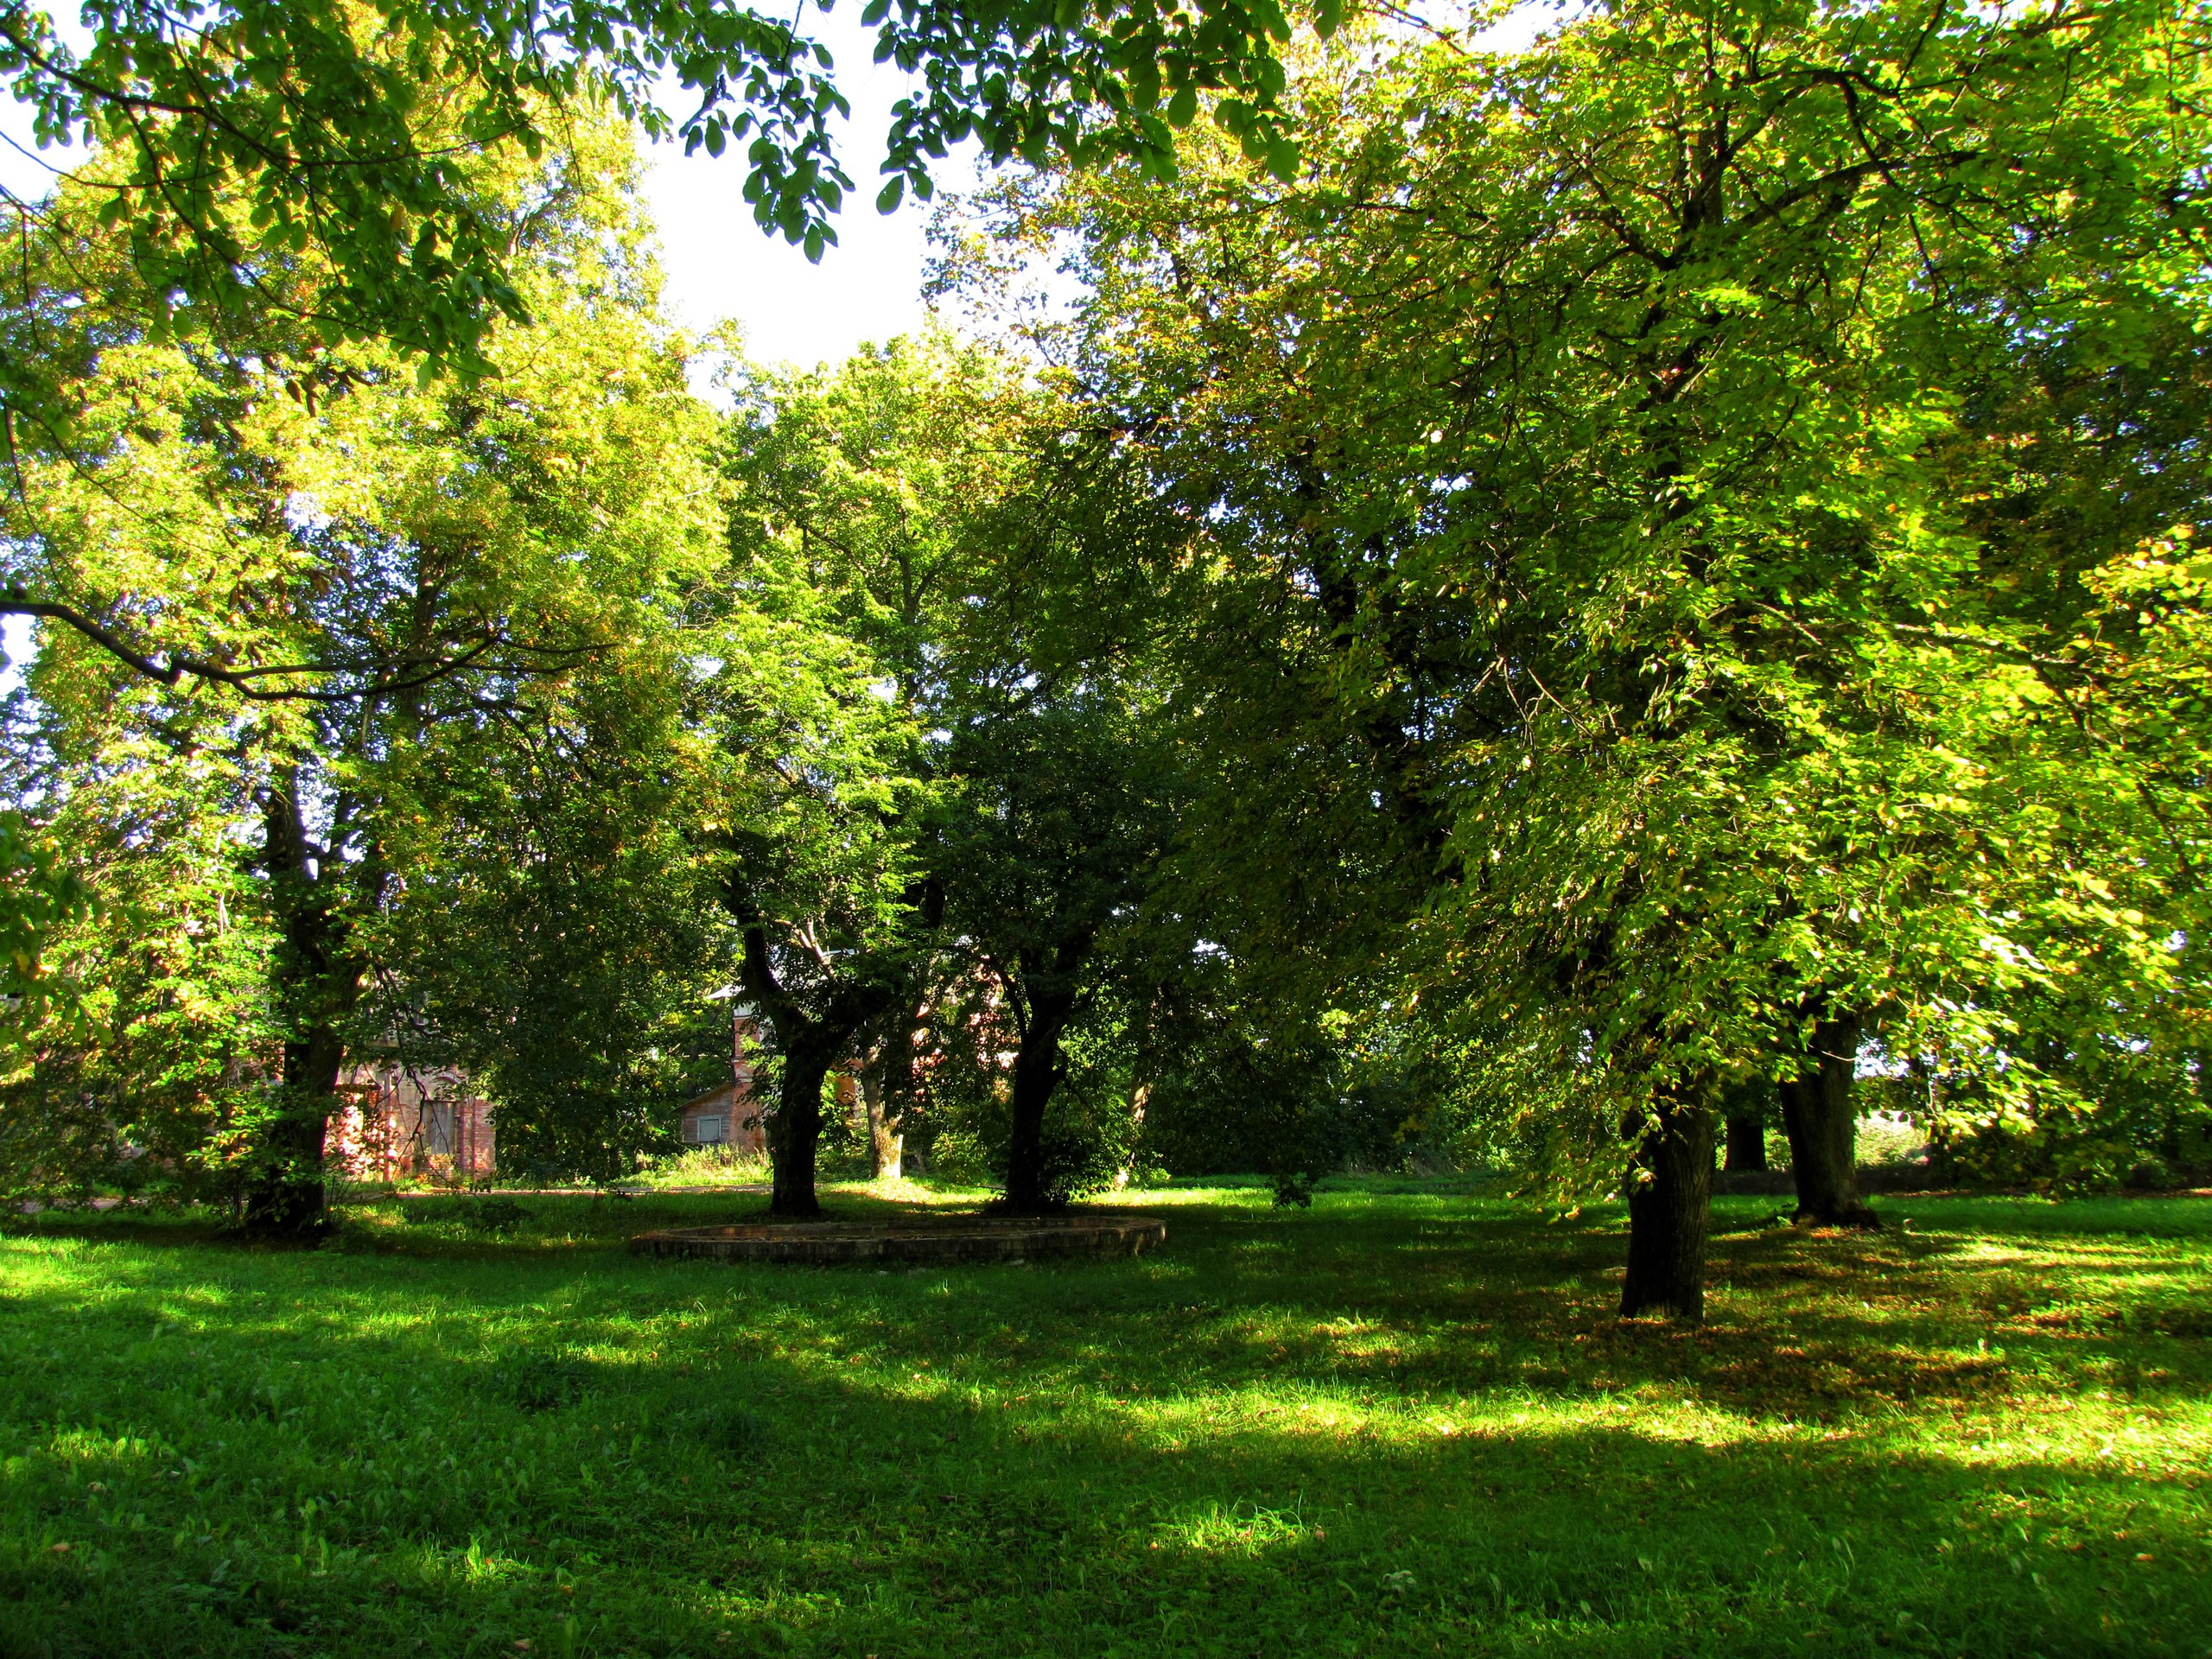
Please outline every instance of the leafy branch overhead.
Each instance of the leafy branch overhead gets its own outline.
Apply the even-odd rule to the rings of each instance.
[[[515,223],[474,184],[471,157],[510,144],[534,159],[551,152],[569,117],[606,99],[650,134],[713,156],[741,153],[742,193],[759,223],[820,258],[852,180],[835,149],[830,123],[849,111],[828,49],[805,35],[803,6],[779,16],[699,0],[572,0],[548,8],[522,0],[175,0],[171,4],[97,0],[83,8],[81,49],[44,13],[16,1],[0,7],[0,72],[32,110],[41,144],[86,142],[99,149],[96,230],[119,232],[153,332],[257,317],[275,304],[309,344],[391,340],[430,372],[488,373],[487,329],[528,309],[514,280]],[[877,54],[921,81],[896,110],[879,207],[932,194],[931,163],[972,136],[994,160],[1136,156],[1152,173],[1173,171],[1173,126],[1192,119],[1201,90],[1224,93],[1217,117],[1281,171],[1292,157],[1273,110],[1285,78],[1274,52],[1289,24],[1271,0],[1198,7],[1008,0],[877,3],[865,15],[879,31]],[[0,370],[0,407],[11,447],[67,438],[66,316],[31,316]],[[302,292],[275,293],[271,274],[312,253],[321,275]],[[11,203],[20,229],[41,216],[32,203]],[[665,86],[683,102],[672,114],[657,100]]]

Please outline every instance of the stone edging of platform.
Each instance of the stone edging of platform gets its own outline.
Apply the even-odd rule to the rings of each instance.
[[[881,1262],[924,1265],[1001,1262],[1063,1257],[1107,1258],[1136,1255],[1165,1243],[1166,1224],[1158,1217],[1124,1212],[1102,1211],[1040,1217],[956,1215],[849,1221],[751,1223],[658,1230],[632,1238],[632,1251],[645,1255],[786,1263]]]

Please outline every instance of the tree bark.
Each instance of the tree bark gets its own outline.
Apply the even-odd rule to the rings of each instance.
[[[1749,1171],[1764,1172],[1770,1168],[1766,1148],[1766,1117],[1763,1112],[1737,1111],[1726,1117],[1726,1141],[1723,1166],[1728,1172]]]
[[[811,1015],[780,980],[772,958],[766,926],[734,882],[725,884],[724,903],[744,925],[740,976],[757,1011],[773,1032],[783,1066],[778,1107],[766,1125],[772,1174],[771,1214],[792,1218],[812,1218],[823,1213],[816,1192],[817,1148],[823,1122],[820,1098],[823,1080],[861,1029],[891,1004],[892,990],[881,983],[868,981],[835,984]]]
[[[323,1232],[329,1221],[322,1160],[327,1121],[339,1104],[336,1090],[346,1056],[340,1027],[359,995],[359,969],[345,963],[341,874],[327,868],[310,845],[300,807],[297,768],[280,770],[264,804],[263,861],[281,929],[270,976],[279,1013],[286,1027],[277,1116],[264,1133],[243,1198],[240,1224],[249,1235],[287,1240],[309,1240]]]
[[[323,1161],[327,1127],[343,1061],[343,1047],[335,1033],[325,1027],[284,1044],[280,1116],[265,1129],[253,1177],[245,1196],[240,1224],[249,1235],[274,1239],[307,1240],[319,1236],[329,1224]]]
[[[866,1109],[870,1153],[871,1179],[877,1181],[900,1179],[902,1173],[903,1137],[897,1130],[895,1121],[887,1115],[880,1054],[877,1064],[871,1064],[861,1073],[860,1084]]]
[[[1861,1025],[1854,1014],[1817,1022],[1807,1065],[1780,1084],[1785,1128],[1789,1143],[1797,1201],[1795,1220],[1802,1224],[1876,1229],[1881,1224],[1858,1191],[1855,1160],[1855,1103],[1852,1096]]]
[[[1027,1020],[1014,1065],[1012,1095],[1013,1122],[1007,1159],[1004,1207],[1018,1213],[1034,1213],[1047,1207],[1049,1197],[1045,1189],[1043,1126],[1046,1110],[1062,1074],[1060,1043],[1074,1009],[1074,994],[1057,991],[1046,995],[1031,995]]]
[[[769,1122],[768,1137],[772,1173],[770,1213],[779,1217],[810,1220],[823,1213],[816,1190],[817,1147],[823,1124],[820,1095],[836,1050],[802,1043],[785,1048],[778,1109]]]
[[[1714,1154],[1714,1112],[1709,1100],[1698,1092],[1679,1091],[1661,1096],[1657,1124],[1647,1130],[1638,1152],[1629,1196],[1630,1225],[1627,1268],[1620,1312],[1623,1318],[1662,1316],[1692,1325],[1702,1323],[1704,1270]]]

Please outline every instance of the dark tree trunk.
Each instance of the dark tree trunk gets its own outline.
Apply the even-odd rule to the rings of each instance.
[[[325,1135],[343,1060],[343,1048],[334,1033],[326,1028],[285,1044],[281,1113],[264,1132],[253,1176],[245,1193],[241,1221],[245,1232],[260,1237],[304,1240],[321,1235],[329,1222],[323,1165]]]
[[[785,1052],[778,1109],[769,1122],[768,1137],[772,1171],[771,1214],[797,1220],[817,1217],[822,1213],[816,1189],[817,1153],[822,1128],[821,1094],[835,1051],[801,1046]]]
[[[359,973],[343,961],[344,919],[339,912],[340,876],[315,862],[300,813],[296,771],[281,772],[264,804],[263,860],[282,931],[270,971],[275,1000],[287,1027],[277,1116],[264,1132],[243,1198],[240,1222],[249,1235],[302,1241],[320,1236],[329,1222],[323,1165],[325,1135],[346,1054],[340,1026],[358,997]]]
[[[1704,1271],[1714,1155],[1714,1109],[1701,1092],[1679,1092],[1660,1098],[1658,1123],[1646,1132],[1638,1153],[1629,1196],[1630,1224],[1627,1271],[1620,1311],[1623,1318],[1660,1316],[1694,1325],[1702,1321]]]
[[[1854,1015],[1817,1022],[1811,1053],[1796,1077],[1783,1080],[1780,1090],[1797,1198],[1796,1221],[1807,1224],[1874,1229],[1881,1224],[1859,1193],[1855,1160],[1855,1103],[1852,1094],[1861,1026]]]
[[[1727,1172],[1750,1171],[1764,1172],[1770,1167],[1766,1149],[1766,1116],[1762,1112],[1736,1111],[1726,1118],[1726,1141],[1723,1167]]]
[[[1046,1192],[1043,1130],[1046,1110],[1062,1074],[1060,1043],[1073,1010],[1074,998],[1071,993],[1031,996],[1027,1021],[1014,1062],[1012,1083],[1012,1129],[1008,1149],[1005,1206],[1016,1212],[1033,1213],[1046,1208],[1052,1196]]]
[[[821,1103],[822,1085],[830,1069],[849,1051],[856,1033],[890,1006],[890,988],[874,982],[833,983],[812,1014],[784,985],[774,969],[766,925],[734,879],[724,885],[724,904],[744,925],[741,977],[750,998],[773,1033],[783,1066],[778,1107],[767,1121],[766,1134],[772,1173],[771,1214],[808,1219],[822,1214],[816,1191],[817,1146],[823,1122]]]

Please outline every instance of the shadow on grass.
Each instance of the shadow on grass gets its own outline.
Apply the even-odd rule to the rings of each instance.
[[[118,1654],[714,1653],[1970,1653],[2192,1652],[2209,1614],[2201,1472],[2111,1458],[2066,1420],[2119,1359],[2166,1376],[2159,1397],[2204,1399],[2202,1349],[2159,1332],[1973,1330],[2069,1268],[2069,1258],[1985,1264],[1964,1238],[1833,1243],[1780,1231],[1730,1235],[1715,1252],[1716,1321],[1700,1333],[1621,1326],[1609,1317],[1618,1238],[1605,1224],[1548,1229],[1508,1215],[1294,1218],[1172,1211],[1170,1255],[1141,1262],[949,1273],[731,1269],[512,1247],[493,1259],[6,1250],[0,1653]],[[2108,1246],[2073,1291],[2124,1300],[2176,1264]]]

